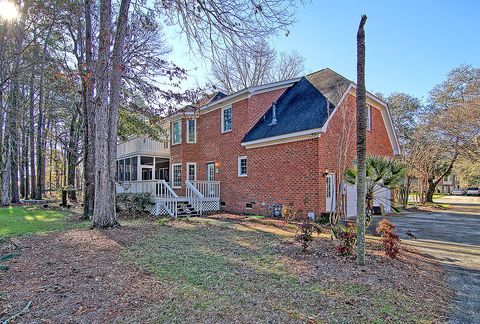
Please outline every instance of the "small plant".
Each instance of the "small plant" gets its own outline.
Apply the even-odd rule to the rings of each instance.
[[[301,211],[297,211],[293,209],[293,204],[288,204],[290,205],[283,205],[282,208],[281,213],[282,217],[285,221],[285,222],[289,223],[298,218],[298,217],[301,213]]]
[[[388,257],[393,259],[396,258],[400,250],[400,241],[399,237],[395,232],[396,226],[387,219],[384,219],[379,222],[377,229],[376,228],[377,233],[381,235],[381,239],[385,253]]]
[[[315,223],[311,222],[309,218],[305,218],[303,222],[299,225],[299,229],[300,233],[295,236],[295,240],[301,242],[302,246],[302,253],[306,253],[308,248],[313,240],[313,236],[314,232],[320,233],[321,231],[321,227]]]
[[[336,249],[338,253],[343,256],[348,256],[353,254],[354,248],[356,244],[357,238],[357,228],[355,224],[351,223],[347,223],[345,226],[340,224],[336,226],[332,227],[332,236],[338,240],[338,244]]]

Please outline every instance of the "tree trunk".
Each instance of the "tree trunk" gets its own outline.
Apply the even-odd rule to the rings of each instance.
[[[357,181],[357,224],[358,228],[357,249],[357,263],[360,265],[365,265],[365,217],[366,175],[366,137],[367,115],[366,98],[365,75],[365,35],[364,26],[367,18],[364,14],[361,19],[357,35],[357,78],[356,99],[357,149],[357,166],[358,170]]]
[[[119,11],[114,45],[111,62],[111,76],[108,75],[108,60],[110,37],[109,26],[111,19],[111,0],[103,0],[101,4],[100,21],[100,35],[97,77],[97,102],[95,130],[96,137],[95,142],[96,146],[95,153],[96,160],[95,169],[95,202],[93,218],[93,227],[105,228],[117,226],[115,207],[115,169],[119,102],[120,102],[121,80],[123,69],[122,59],[128,19],[128,12],[131,0],[122,0]]]
[[[446,169],[442,175],[435,180],[435,179],[434,175],[428,178],[427,182],[428,182],[427,190],[425,200],[427,202],[433,203],[433,196],[435,192],[435,189],[442,179],[450,173],[458,157],[459,153],[456,151],[454,155],[450,161],[448,168]]]
[[[34,87],[34,72],[32,67],[32,72],[30,80],[29,96],[30,104],[29,110],[30,128],[29,136],[30,156],[30,174],[31,192],[30,196],[33,198],[37,197],[36,188],[36,176],[35,153],[35,109],[34,94],[35,96]]]
[[[67,151],[67,175],[68,195],[69,199],[76,202],[77,200],[75,188],[76,167],[77,157],[77,140],[76,133],[78,114],[75,112],[72,118],[70,125],[69,135],[69,139]]]
[[[93,215],[95,190],[95,112],[93,102],[93,90],[95,80],[93,76],[92,47],[92,34],[91,11],[91,0],[85,0],[85,21],[86,25],[85,36],[85,65],[86,67],[85,74],[82,78],[83,110],[84,120],[84,200],[84,211],[83,215],[84,219],[88,219]]]
[[[26,144],[27,142],[27,138],[26,136],[27,132],[25,131],[26,127],[25,119],[23,116],[22,121],[21,147],[20,164],[20,194],[25,200],[27,197],[28,184],[26,182],[26,175],[29,174],[25,172],[28,155],[28,149]]]
[[[37,199],[42,199],[42,195],[45,189],[45,168],[44,143],[43,133],[44,129],[45,98],[44,93],[44,89],[45,69],[47,46],[53,27],[53,22],[49,28],[45,39],[44,44],[43,50],[40,62],[40,66],[39,93],[38,113],[37,136],[37,171],[38,175],[37,182]]]

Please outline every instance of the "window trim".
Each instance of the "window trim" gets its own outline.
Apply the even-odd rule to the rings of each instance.
[[[221,110],[221,134],[231,132],[233,128],[233,110],[231,105],[229,106],[223,107]],[[232,127],[228,130],[225,130],[224,127],[224,111],[228,109],[230,109],[231,113],[231,123],[230,127]]]
[[[176,189],[181,188],[182,182],[181,177],[182,179],[182,163],[173,163],[171,166],[171,171],[172,169],[171,176],[171,187]],[[179,171],[180,169],[180,184],[179,186],[175,186],[174,180],[175,176],[174,170],[175,166],[180,166]]]
[[[367,105],[367,121],[366,130],[368,131],[372,131],[372,110],[371,112],[372,107],[369,105]]]
[[[190,144],[196,143],[197,139],[197,126],[196,119],[187,119],[186,122],[186,142]],[[194,124],[193,141],[190,141],[189,138],[189,126],[190,122],[193,122]]]
[[[237,160],[237,173],[238,177],[247,177],[248,175],[248,160],[247,156],[239,156]],[[246,160],[246,166],[247,172],[244,174],[241,173],[241,162],[242,160]]]
[[[189,181],[197,181],[197,163],[195,162],[187,162],[186,165],[186,179]],[[194,167],[194,179],[192,180],[189,179],[190,174],[189,173],[189,167],[193,165]]]
[[[172,121],[171,124],[171,146],[178,145],[182,143],[182,119],[177,119],[179,120]],[[174,142],[174,124],[177,124],[175,123],[179,123],[180,131],[179,142]]]

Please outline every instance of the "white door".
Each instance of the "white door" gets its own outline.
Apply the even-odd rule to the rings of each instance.
[[[356,216],[357,208],[357,194],[356,185],[346,185],[346,209],[347,217],[354,217]]]
[[[326,177],[326,210],[327,212],[334,211],[336,207],[335,186],[336,188],[335,181],[335,174],[328,174]]]
[[[210,162],[212,163],[207,163],[207,181],[214,181],[215,179],[215,166],[214,162]]]

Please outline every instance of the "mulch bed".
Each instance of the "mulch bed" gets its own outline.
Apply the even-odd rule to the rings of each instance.
[[[314,239],[307,253],[300,252],[299,244],[292,241],[286,241],[281,252],[292,260],[291,265],[297,274],[300,273],[304,275],[305,280],[321,277],[334,279],[343,281],[347,284],[351,283],[368,284],[374,287],[395,289],[416,300],[424,301],[423,310],[439,321],[445,321],[451,308],[450,301],[453,297],[453,293],[446,283],[446,277],[442,266],[426,256],[421,255],[413,247],[402,248],[397,258],[392,260],[385,256],[380,241],[367,239],[367,266],[358,266],[355,261],[355,256],[348,258],[338,255],[335,250],[335,241],[328,239]],[[292,231],[292,226],[279,219],[252,219],[247,216],[230,214],[220,214],[209,217],[240,223],[244,223],[261,228],[272,226],[285,230]],[[326,228],[323,233],[330,233]]]
[[[32,305],[28,312],[18,319],[22,322],[62,323],[69,322],[101,323],[132,316],[137,312],[145,313],[145,307],[161,298],[163,288],[153,275],[125,262],[119,255],[122,251],[123,247],[147,236],[154,232],[154,224],[139,227],[115,229],[105,231],[93,230],[79,230],[27,237],[15,241],[21,248],[21,256],[10,261],[10,268],[6,273],[1,273],[0,288],[4,295],[0,307],[0,319],[5,319],[20,312],[32,300]]]

